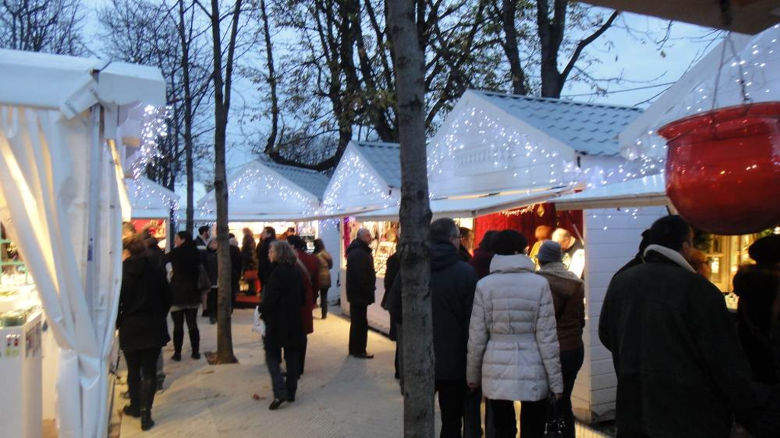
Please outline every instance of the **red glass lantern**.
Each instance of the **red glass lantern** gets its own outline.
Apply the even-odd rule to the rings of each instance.
[[[725,235],[744,234],[760,231],[780,224],[780,102],[765,102],[723,108],[677,120],[662,127],[658,132],[668,140],[668,154],[666,166],[667,194],[681,215],[695,228],[712,233]]]

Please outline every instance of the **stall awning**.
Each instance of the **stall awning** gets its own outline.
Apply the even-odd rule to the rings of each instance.
[[[59,109],[68,117],[72,117],[99,102],[104,104],[125,105],[136,102],[157,106],[165,105],[165,83],[158,68],[102,60],[94,58],[84,58],[0,49],[0,83],[14,85],[0,87],[0,100],[3,104],[38,108]],[[100,71],[99,79],[93,74]]]
[[[163,186],[143,177],[139,177],[138,179],[126,178],[125,182],[131,206],[131,217],[134,219],[157,219],[169,217],[171,208],[177,208],[178,204],[179,196],[174,193]]]
[[[574,210],[600,208],[634,207],[647,206],[656,206],[671,205],[666,195],[665,186],[665,179],[663,175],[653,175],[645,177],[586,190],[579,193],[566,195],[553,200],[557,210]]]
[[[520,207],[531,204],[544,202],[564,192],[571,190],[571,187],[557,187],[557,188],[538,190],[525,190],[521,192],[496,193],[431,200],[430,207],[434,218],[441,217],[455,217],[460,218],[475,217]],[[383,209],[355,215],[358,220],[398,220],[399,207],[395,206]]]

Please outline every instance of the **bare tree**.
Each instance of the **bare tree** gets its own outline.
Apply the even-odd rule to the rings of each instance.
[[[226,146],[226,132],[230,107],[233,76],[242,0],[235,0],[232,10],[223,17],[218,0],[211,0],[210,8],[206,8],[197,0],[196,2],[209,18],[211,27],[213,55],[213,63],[212,78],[214,86],[214,156],[215,162],[214,189],[217,211],[216,237],[218,242],[218,286],[217,309],[218,313],[217,332],[217,344],[216,364],[237,363],[233,350],[231,320],[231,265],[228,234],[228,193],[225,158]],[[224,42],[221,27],[223,19],[228,19],[229,29]],[[226,55],[223,51],[223,42],[226,47]]]
[[[424,41],[421,36],[425,29],[424,17],[425,5],[421,0],[388,0],[389,32],[394,46],[395,74],[397,89],[397,106],[401,149],[402,191],[400,218],[402,230],[400,248],[403,312],[402,343],[404,362],[404,437],[409,438],[426,438],[434,436],[434,416],[433,333],[429,284],[430,280],[430,259],[429,248],[426,242],[431,214],[429,203],[426,159],[425,122],[426,107],[425,100],[425,56]]]
[[[59,54],[80,55],[87,51],[81,35],[84,19],[80,0],[3,0],[0,4],[0,47],[19,50]]]

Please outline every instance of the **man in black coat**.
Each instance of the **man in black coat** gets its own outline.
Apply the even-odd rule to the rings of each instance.
[[[367,307],[375,301],[376,276],[372,251],[369,245],[372,240],[371,233],[366,229],[360,229],[355,240],[349,246],[347,250],[346,288],[347,299],[350,304],[350,319],[351,317],[349,344],[349,354],[357,358],[370,359],[374,356],[366,352],[368,324],[367,319]]]
[[[276,238],[275,228],[269,226],[264,228],[261,237],[261,244],[256,247],[256,255],[258,270],[258,274],[261,284],[261,289],[264,288],[269,278],[271,270],[271,263],[269,259],[269,251],[270,245]]]
[[[431,275],[430,282],[433,325],[433,341],[435,361],[435,387],[439,394],[439,401],[442,422],[441,437],[461,437],[464,415],[464,409],[467,392],[466,375],[466,362],[469,325],[477,278],[474,268],[460,258],[460,230],[451,218],[442,218],[430,223],[429,239],[431,254]],[[478,415],[475,423],[480,424]]]
[[[645,251],[645,262],[616,275],[610,282],[599,320],[599,339],[612,353],[617,380],[616,418],[619,438],[638,437],[725,438],[729,436],[733,418],[742,423],[746,409],[750,409],[748,389],[750,373],[720,291],[692,268],[685,258],[692,247],[692,231],[680,216],[667,216],[656,221],[650,229],[650,244]]]

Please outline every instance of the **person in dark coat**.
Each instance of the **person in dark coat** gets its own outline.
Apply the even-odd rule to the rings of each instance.
[[[547,279],[551,290],[555,310],[557,334],[560,347],[560,357],[564,388],[562,396],[557,403],[559,413],[565,421],[565,428],[562,438],[575,438],[575,426],[571,400],[571,396],[576,378],[584,359],[584,345],[582,339],[583,329],[585,325],[584,288],[583,282],[573,273],[567,270],[562,262],[562,250],[559,243],[548,240],[542,243],[537,253],[537,258],[540,268],[537,273]]]
[[[207,248],[203,256],[204,266],[208,275],[211,286],[207,298],[207,314],[211,324],[215,324],[217,320],[217,309],[218,279],[218,256],[217,251],[218,243],[216,237],[207,243]]]
[[[302,275],[304,284],[306,301],[301,310],[301,319],[303,326],[303,334],[302,347],[300,351],[300,375],[304,373],[306,353],[308,342],[307,335],[313,333],[313,317],[312,312],[318,286],[319,268],[319,262],[316,257],[305,252],[306,245],[303,239],[297,235],[287,235],[287,241],[294,249],[298,259],[297,265]]]
[[[490,230],[485,233],[477,249],[475,249],[473,257],[468,263],[473,267],[478,278],[479,279],[483,278],[489,274],[490,262],[493,258],[492,241],[498,231],[494,230]]]
[[[756,414],[747,426],[755,438],[775,437],[780,429],[780,235],[769,235],[758,240],[749,247],[748,253],[757,264],[741,266],[734,278],[734,291],[739,297],[737,316],[737,324],[740,341],[750,365],[754,386],[757,390],[757,401]]]
[[[269,277],[264,289],[262,302],[258,305],[258,310],[266,326],[264,339],[265,357],[272,383],[274,399],[268,407],[272,410],[278,409],[282,403],[295,401],[298,377],[301,343],[304,336],[300,310],[306,305],[305,292],[301,274],[297,266],[297,258],[291,246],[286,241],[275,241],[269,245],[269,259],[272,263]],[[282,375],[280,366],[282,358],[282,349],[287,367],[286,377]]]
[[[459,227],[460,238],[459,249],[459,256],[461,260],[466,262],[470,262],[473,256],[470,251],[472,250],[474,241],[474,234],[471,229],[464,227]]]
[[[351,320],[349,342],[349,354],[354,357],[366,359],[370,359],[374,357],[366,352],[368,327],[367,318],[367,307],[375,301],[376,276],[372,251],[368,244],[373,240],[370,232],[366,229],[359,229],[355,240],[347,247],[346,290],[347,299],[350,304],[350,316]]]
[[[322,319],[326,319],[328,311],[328,292],[331,286],[331,278],[330,271],[333,267],[333,259],[326,249],[323,240],[318,238],[314,242],[314,254],[318,260],[319,264],[318,275],[318,286],[320,299],[321,315]]]
[[[471,311],[477,280],[473,267],[461,259],[459,252],[461,237],[456,223],[451,218],[440,218],[430,224],[429,239],[431,258],[431,273],[430,282],[433,331],[433,342],[435,362],[435,388],[438,393],[442,425],[440,438],[462,437],[465,400],[467,391],[466,376],[466,359]]]
[[[243,264],[241,251],[238,246],[238,241],[232,233],[229,236],[231,268],[231,313],[232,315],[232,310],[235,306],[236,298],[239,292],[242,269]]]
[[[262,289],[269,277],[271,268],[271,263],[268,255],[270,246],[271,243],[276,240],[276,233],[274,227],[265,227],[261,235],[261,242],[256,249],[256,256],[258,271],[258,276],[260,280]]]
[[[243,228],[242,232],[243,234],[243,238],[240,253],[241,251],[242,271],[257,269],[255,264],[254,255],[256,248],[256,243],[251,228]]]
[[[645,263],[631,268],[615,276],[609,285],[599,319],[599,339],[612,354],[617,380],[616,419],[619,437],[645,437],[726,438],[730,434],[733,418],[740,424],[744,424],[750,404],[750,369],[738,342],[737,336],[722,295],[716,287],[693,270],[684,257],[693,246],[691,228],[680,216],[667,216],[655,221],[650,230],[650,244],[645,251]]]
[[[198,235],[194,240],[195,245],[200,252],[201,258],[201,263],[205,266],[208,262],[208,243],[212,240],[211,233],[211,227],[205,225],[198,228]],[[201,299],[202,312],[201,317],[210,317],[209,300],[210,290],[202,290],[200,295]]]
[[[390,313],[390,325],[389,336],[391,340],[396,341],[394,360],[394,378],[400,379],[400,372],[399,353],[400,347],[398,341],[398,328],[396,324],[401,315],[395,315],[390,311],[389,300],[394,282],[398,277],[400,270],[400,257],[396,251],[386,260],[385,276],[383,281],[384,287],[384,294],[381,303],[381,307]]]
[[[170,339],[167,328],[166,317],[170,304],[170,290],[164,271],[158,263],[146,256],[147,246],[143,240],[136,238],[129,242],[128,249],[131,256],[123,262],[123,274],[116,325],[119,331],[119,342],[126,359],[128,371],[127,379],[130,402],[123,410],[128,416],[141,417],[141,430],[149,430],[154,424],[150,414],[157,385],[157,361],[162,348]]]
[[[171,359],[175,361],[180,361],[183,341],[183,326],[186,319],[192,353],[191,358],[200,359],[199,346],[200,337],[197,322],[197,311],[200,301],[200,291],[198,291],[198,279],[201,262],[201,256],[189,233],[182,231],[176,234],[174,238],[174,248],[164,256],[164,263],[171,263],[173,272],[171,283],[172,300],[171,317],[174,323],[173,338],[175,352]]]
[[[650,234],[650,230],[646,230],[641,233],[642,238],[639,245],[638,252],[633,259],[628,262],[616,272],[615,276],[616,275],[630,268],[644,263],[644,252],[648,245],[650,244],[649,239]]]

